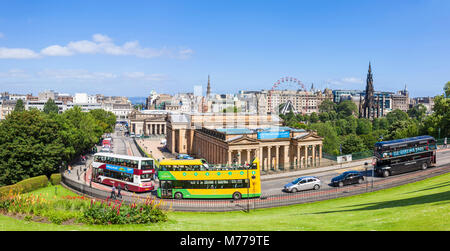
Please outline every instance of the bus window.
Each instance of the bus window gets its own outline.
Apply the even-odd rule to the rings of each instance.
[[[153,160],[142,160],[141,163],[141,169],[143,170],[147,170],[154,169],[153,164]]]
[[[153,174],[149,173],[147,174],[143,174],[140,176],[141,180],[148,180],[152,178],[153,176]]]

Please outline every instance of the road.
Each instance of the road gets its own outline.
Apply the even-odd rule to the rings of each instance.
[[[334,187],[329,186],[332,178],[346,171],[355,170],[363,172],[366,179],[370,182],[374,179],[374,182],[381,179],[388,179],[392,177],[385,178],[379,177],[372,177],[371,169],[366,173],[363,165],[359,166],[339,169],[317,173],[311,176],[317,176],[322,182],[321,191],[326,190],[334,189]],[[132,138],[124,136],[122,131],[120,131],[117,127],[115,131],[112,135],[113,141],[113,152],[117,154],[136,156],[141,156]],[[269,180],[263,180],[261,183],[262,194],[268,196],[286,194],[286,193],[282,191],[283,186],[297,178],[298,177],[289,177],[287,178],[277,178]],[[450,150],[441,150],[437,152],[437,162],[436,166],[440,166],[446,163],[450,163]],[[156,181],[156,188],[158,184]]]
[[[126,155],[133,156],[141,156],[135,144],[134,143],[132,138],[124,136],[124,133],[120,130],[118,126],[116,126],[115,131],[111,136],[113,140],[112,146],[113,145],[112,149],[114,154]]]
[[[362,171],[366,179],[368,179],[370,183],[373,178],[375,182],[380,179],[389,179],[390,177],[387,178],[377,177],[372,177],[371,171],[365,172],[364,166],[356,166],[358,167],[346,168],[337,170],[329,171],[313,175],[314,176],[320,179],[323,183],[321,190],[334,189],[333,187],[329,186],[332,178],[346,171],[353,170]],[[281,194],[286,193],[281,190],[284,185],[296,179],[296,177],[291,177],[285,178],[271,180],[267,180],[262,182],[261,187],[263,193],[268,195]],[[450,151],[447,150],[443,151],[437,151],[437,162],[436,166],[440,166],[446,163],[450,163]]]

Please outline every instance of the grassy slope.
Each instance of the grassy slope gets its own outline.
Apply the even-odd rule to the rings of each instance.
[[[232,230],[325,230],[444,230],[450,230],[450,174],[446,174],[437,177],[391,189],[345,198],[278,208],[255,210],[248,214],[243,212],[213,213],[193,213],[173,212],[169,213],[169,222],[148,226],[131,225],[123,226],[114,226],[58,225],[29,222],[18,220],[4,216],[0,216],[0,230],[151,230],[223,230],[227,231]],[[53,196],[54,188],[47,188],[37,192],[43,194],[48,193]],[[58,196],[62,193],[63,188],[58,187]]]

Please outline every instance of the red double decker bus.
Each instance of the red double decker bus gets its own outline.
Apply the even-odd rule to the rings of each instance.
[[[120,184],[121,188],[127,191],[138,192],[143,192],[152,191],[154,187],[153,179],[155,174],[155,161],[151,158],[112,154],[113,153],[96,153],[94,156],[94,161],[92,165],[92,181],[103,184],[112,186],[116,186]]]

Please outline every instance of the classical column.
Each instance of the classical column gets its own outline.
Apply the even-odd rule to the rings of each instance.
[[[285,169],[289,169],[290,165],[289,164],[289,145],[285,145],[283,151],[284,149],[283,154],[284,152],[283,160],[283,164]]]
[[[272,161],[271,154],[271,150],[272,146],[267,146],[268,154],[268,159],[267,164],[268,162],[268,166],[267,170],[271,170],[272,164],[271,159]]]
[[[322,158],[322,144],[320,144],[319,147],[319,166]]]
[[[259,156],[260,168],[261,170],[265,170],[264,168],[264,164],[263,151],[263,147],[261,146],[258,151],[259,151]]]
[[[250,164],[250,151],[252,150],[248,149],[246,150],[247,152],[247,164]]]
[[[230,150],[226,151],[228,152],[228,157],[227,164],[230,165],[232,164],[232,158],[231,160],[232,156],[232,151]]]
[[[308,145],[305,145],[305,161],[306,159],[305,164],[306,162],[305,166],[307,169],[308,165]]]
[[[296,169],[298,169],[302,167],[301,158],[301,145],[297,145],[297,160]]]
[[[316,145],[312,145],[312,166],[315,166],[316,164],[316,150],[315,152]]]
[[[275,162],[276,160],[275,166],[275,170],[278,171],[279,169],[279,147],[281,147],[277,145],[276,147],[276,151]]]
[[[242,151],[240,150],[238,150],[238,165],[241,165]]]

